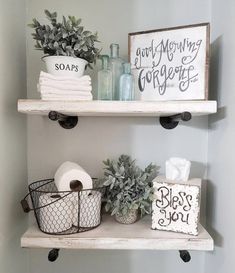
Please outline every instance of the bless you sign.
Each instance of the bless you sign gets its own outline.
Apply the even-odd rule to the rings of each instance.
[[[171,100],[203,100],[208,98],[208,76],[209,54],[209,23],[202,24],[150,31],[138,32],[129,34],[129,55],[132,71],[135,81],[135,98],[139,100],[154,100],[158,101]]]
[[[155,199],[152,204],[152,229],[180,232],[194,235],[198,235],[198,226],[200,206],[200,193],[201,179],[193,179],[186,182],[175,182],[171,180],[168,180],[163,177],[157,177],[153,182],[154,191]]]

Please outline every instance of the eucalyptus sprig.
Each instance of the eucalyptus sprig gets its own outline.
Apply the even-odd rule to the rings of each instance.
[[[35,49],[43,51],[45,55],[50,55],[69,56],[78,57],[84,59],[88,61],[88,66],[91,67],[91,64],[95,62],[100,52],[100,49],[96,48],[95,43],[99,42],[97,32],[93,33],[90,31],[84,30],[84,28],[81,24],[82,20],[81,19],[77,19],[73,16],[63,17],[62,22],[58,22],[57,17],[57,12],[50,12],[47,10],[45,10],[45,14],[51,25],[40,24],[38,20],[34,18],[31,24],[27,25],[36,31],[32,34],[34,40],[36,40]]]
[[[116,160],[107,160],[103,162],[105,166],[104,169],[104,185],[107,186],[106,197],[106,205],[105,207],[106,211],[110,211],[112,215],[118,214],[125,215],[132,209],[139,209],[142,215],[151,213],[151,202],[154,196],[152,184],[152,180],[156,177],[158,169],[156,165],[150,164],[143,170],[137,166],[135,160],[132,160],[130,156],[126,155],[122,155]]]

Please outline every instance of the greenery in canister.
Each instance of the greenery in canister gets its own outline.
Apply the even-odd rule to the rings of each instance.
[[[100,51],[99,49],[95,47],[95,43],[98,42],[98,38],[97,33],[93,33],[84,29],[84,28],[81,24],[81,19],[77,19],[73,16],[68,16],[68,19],[64,15],[62,22],[57,22],[57,12],[50,12],[47,10],[45,10],[46,17],[50,21],[50,25],[40,24],[37,19],[34,18],[32,24],[29,24],[30,27],[34,28],[35,32],[31,34],[36,41],[35,48],[38,50],[42,50],[45,54],[49,55],[68,56],[78,57],[84,59],[88,62],[88,66],[94,63]]]
[[[152,180],[156,177],[157,173],[157,169],[156,165],[151,164],[147,166],[144,170],[137,166],[135,160],[132,160],[130,156],[126,155],[122,155],[116,160],[108,160],[104,161],[105,166],[104,171],[104,183],[107,187],[106,196],[106,211],[110,211],[112,215],[120,214],[125,216],[131,210],[140,210],[142,216],[151,212],[151,202],[153,199],[153,193]]]

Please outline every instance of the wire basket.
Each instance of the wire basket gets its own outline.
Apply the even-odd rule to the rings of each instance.
[[[42,180],[32,183],[28,186],[29,192],[21,202],[24,211],[27,212],[33,210],[39,229],[44,233],[56,235],[64,235],[82,232],[90,230],[100,225],[101,219],[101,208],[102,198],[105,192],[105,187],[98,187],[92,189],[76,191],[58,191],[53,179],[45,179],[47,180]],[[32,205],[32,209],[28,206],[27,198],[30,194]],[[92,180],[95,187],[96,180]]]

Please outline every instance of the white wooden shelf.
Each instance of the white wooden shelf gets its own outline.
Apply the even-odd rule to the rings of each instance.
[[[213,240],[206,230],[200,225],[199,230],[199,235],[197,236],[187,235],[178,233],[161,231],[151,230],[151,221],[150,217],[145,217],[134,224],[130,225],[125,225],[117,223],[114,219],[109,216],[104,216],[102,223],[98,228],[86,232],[70,235],[48,235],[41,232],[36,225],[30,227],[22,237],[21,240],[21,246],[29,248],[47,248],[70,249],[125,249],[174,250],[191,250],[212,251],[214,246]]]
[[[216,101],[166,101],[162,102],[144,101],[131,101],[127,102],[121,101],[56,101],[31,100],[27,99],[28,100],[18,100],[18,112],[29,114],[46,115],[51,111],[56,111],[60,113],[68,115],[81,116],[167,116],[180,113],[187,111],[191,113],[193,116],[200,115],[206,115],[216,113],[217,109],[217,105]]]

